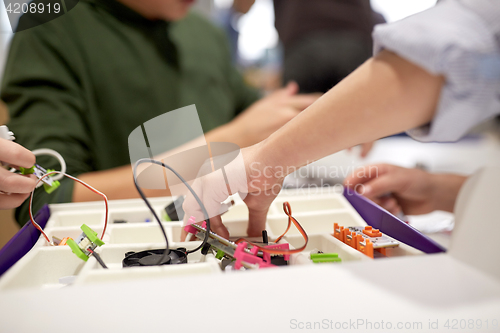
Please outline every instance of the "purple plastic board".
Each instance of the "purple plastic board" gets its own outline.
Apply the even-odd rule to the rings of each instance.
[[[5,272],[27,253],[28,253],[38,240],[41,233],[29,222],[24,225],[4,247],[0,251],[0,276]],[[42,229],[45,227],[50,216],[50,210],[48,205],[44,205],[35,215],[35,219]]]
[[[374,228],[378,229],[385,234],[397,240],[413,247],[425,253],[433,253],[446,252],[446,249],[405,222],[397,218],[370,200],[360,195],[351,189],[346,188],[344,190],[344,195],[349,202],[366,222],[366,223]]]

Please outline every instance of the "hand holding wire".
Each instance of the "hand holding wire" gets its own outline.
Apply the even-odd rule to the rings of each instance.
[[[35,177],[16,174],[10,172],[4,168],[0,168],[0,209],[8,209],[17,207],[28,197],[30,192],[34,189],[36,181]],[[0,153],[1,165],[11,167],[15,170],[19,167],[31,167],[35,162],[35,157],[33,153],[16,143],[2,138],[0,138]]]
[[[50,182],[60,180],[66,171],[66,164],[63,157],[57,152],[51,149],[38,149],[31,152],[29,150],[14,142],[15,138],[13,132],[9,130],[7,126],[3,125],[0,128],[0,158],[1,156],[0,166],[10,168],[9,172],[5,168],[0,168],[0,209],[5,209],[14,208],[20,205],[29,195],[34,188],[43,185],[39,182],[36,182],[37,176],[26,174],[21,175],[17,173],[20,169],[31,169],[31,174],[36,161],[36,156],[47,155],[55,157],[60,163],[62,173],[50,178]]]

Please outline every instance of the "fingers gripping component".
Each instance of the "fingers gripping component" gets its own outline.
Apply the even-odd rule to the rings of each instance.
[[[39,180],[41,179],[45,191],[49,194],[56,190],[60,185],[59,181],[55,180],[52,179],[51,176],[43,177],[47,174],[56,170],[46,170],[42,167],[37,164],[35,164],[35,165],[28,169],[20,167],[21,174],[26,175],[30,174],[34,174]]]

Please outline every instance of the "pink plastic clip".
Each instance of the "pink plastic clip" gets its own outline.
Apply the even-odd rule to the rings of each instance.
[[[264,248],[269,249],[288,250],[289,250],[289,244],[287,243],[283,243],[285,244],[276,244],[264,246]],[[269,253],[265,252],[263,252],[263,260],[269,263],[271,262],[271,257]],[[284,259],[287,261],[289,260],[290,256],[291,255],[283,255]]]
[[[197,222],[194,216],[191,216],[188,221],[184,229],[187,233],[192,233],[190,234],[197,235],[195,234],[199,231],[194,227],[191,225]]]
[[[253,254],[249,254],[244,251],[246,247],[247,243],[245,242],[238,243],[238,244],[234,254],[234,258],[236,259],[235,266],[236,269],[240,269],[242,266],[242,262],[248,263],[251,264],[258,264],[260,269],[261,268],[270,267],[274,267],[276,266],[271,264],[267,262],[266,262],[261,258]],[[252,248],[252,253],[254,252]],[[257,249],[258,252],[258,248],[253,248]]]

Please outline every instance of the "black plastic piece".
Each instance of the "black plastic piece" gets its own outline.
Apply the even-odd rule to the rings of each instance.
[[[182,205],[184,201],[184,197],[182,195],[170,204],[165,207],[165,211],[166,213],[169,217],[171,221],[182,221],[184,217],[185,214],[182,208]]]
[[[122,266],[125,267],[150,266],[158,265],[158,261],[163,257],[164,249],[156,249],[154,250],[149,250],[138,252],[127,252],[125,257],[122,262]],[[187,256],[185,248],[180,248],[178,249],[171,249],[166,259],[161,262],[160,265],[170,265],[187,263]]]
[[[207,243],[202,247],[201,251],[202,255],[207,255],[209,250],[211,247],[212,246],[208,243]]]
[[[264,244],[268,245],[268,235],[266,230],[263,230],[262,232],[262,236],[263,242]]]
[[[289,262],[284,259],[284,256],[279,255],[277,256],[272,256],[271,259],[271,264],[278,266],[287,266]]]

